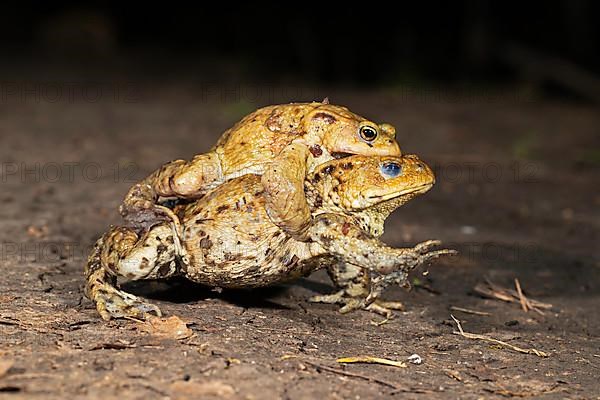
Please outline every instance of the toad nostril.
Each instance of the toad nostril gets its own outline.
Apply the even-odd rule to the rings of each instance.
[[[420,173],[421,172],[425,171],[427,168],[427,167],[421,160],[415,162],[415,171]]]

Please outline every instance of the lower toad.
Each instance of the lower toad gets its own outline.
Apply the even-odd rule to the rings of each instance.
[[[94,302],[102,318],[130,317],[143,318],[150,313],[162,315],[158,307],[119,289],[116,281],[119,276],[130,280],[157,279],[179,275],[207,286],[225,288],[247,288],[271,285],[295,279],[325,267],[338,291],[332,294],[312,297],[311,301],[342,304],[341,312],[363,309],[387,315],[400,304],[380,301],[379,295],[391,284],[407,284],[407,273],[419,265],[445,254],[454,254],[453,250],[432,250],[439,242],[427,241],[410,248],[392,248],[379,241],[385,219],[394,210],[411,199],[429,190],[434,183],[434,176],[430,168],[415,156],[356,156],[330,161],[316,168],[305,180],[305,192],[315,222],[310,228],[308,241],[297,241],[274,224],[265,211],[265,200],[260,176],[245,175],[223,184],[199,200],[173,207],[181,222],[180,227],[170,223],[161,223],[142,233],[126,227],[113,227],[97,241],[86,267],[86,295]]]

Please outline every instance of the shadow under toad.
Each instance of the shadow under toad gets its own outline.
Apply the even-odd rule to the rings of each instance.
[[[280,303],[278,299],[289,297],[289,292],[304,289],[313,294],[327,294],[333,291],[331,284],[320,282],[313,279],[301,278],[289,283],[260,288],[244,289],[216,289],[190,281],[182,277],[176,277],[163,280],[150,280],[126,282],[122,284],[123,290],[150,300],[156,300],[180,304],[197,302],[208,299],[219,299],[241,307],[250,308],[290,309],[291,308]],[[307,293],[306,298],[311,295]]]
[[[197,302],[208,299],[219,299],[243,308],[259,308],[282,309],[288,309],[290,308],[278,303],[272,299],[281,295],[288,289],[283,286],[274,286],[262,288],[250,289],[216,289],[189,281],[184,278],[172,278],[167,280],[153,281],[127,282],[122,285],[124,290],[136,295],[152,300],[156,300],[180,304]]]

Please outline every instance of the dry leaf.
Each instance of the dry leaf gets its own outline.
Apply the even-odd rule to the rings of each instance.
[[[151,317],[139,325],[142,330],[152,335],[165,338],[178,339],[184,339],[193,336],[193,331],[187,327],[186,323],[177,316],[172,316],[168,318]]]

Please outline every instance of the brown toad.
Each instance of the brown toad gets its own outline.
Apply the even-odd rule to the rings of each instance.
[[[190,161],[178,160],[167,163],[130,190],[121,207],[121,213],[130,225],[141,230],[163,221],[179,222],[170,210],[157,204],[159,197],[174,197],[182,199],[196,199],[227,180],[246,174],[262,175],[264,206],[271,220],[287,234],[299,240],[309,240],[308,230],[311,220],[311,212],[303,191],[303,180],[315,167],[332,159],[352,154],[397,156],[401,154],[399,146],[395,139],[395,128],[388,124],[377,124],[351,112],[346,108],[325,102],[297,103],[264,107],[246,116],[223,134],[216,144],[208,153],[197,155]]]
[[[320,165],[305,179],[305,193],[315,221],[307,231],[311,241],[300,241],[287,234],[270,220],[265,207],[267,202],[259,176],[249,174],[234,179],[220,186],[195,202],[175,207],[183,228],[181,237],[171,223],[156,224],[140,237],[136,231],[126,227],[114,227],[97,242],[86,267],[86,295],[95,302],[102,317],[144,317],[149,311],[160,315],[159,308],[116,288],[116,276],[133,280],[162,278],[181,274],[196,282],[215,287],[234,288],[266,286],[304,276],[320,268],[326,268],[338,290],[335,294],[315,297],[313,301],[343,304],[342,312],[363,308],[388,315],[397,304],[380,302],[377,297],[391,283],[406,284],[407,271],[442,254],[451,254],[450,250],[429,251],[440,242],[428,241],[411,248],[391,248],[377,239],[383,232],[384,219],[395,209],[416,196],[429,190],[435,181],[431,169],[412,154],[402,157],[380,156],[352,156]]]

